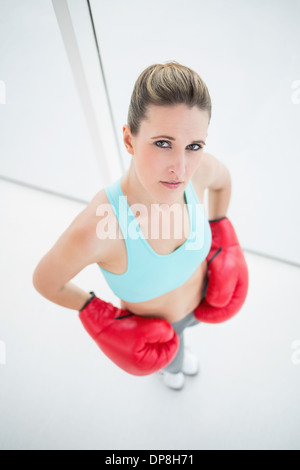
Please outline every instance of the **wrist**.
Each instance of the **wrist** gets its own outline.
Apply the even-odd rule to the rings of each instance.
[[[227,216],[224,216],[217,219],[211,219],[210,218],[209,223],[218,222],[222,220],[227,218]]]
[[[96,294],[92,291],[88,294],[92,294],[91,295],[88,300],[87,300],[83,306],[79,311],[80,312],[84,310],[90,302],[94,299],[95,295]]]

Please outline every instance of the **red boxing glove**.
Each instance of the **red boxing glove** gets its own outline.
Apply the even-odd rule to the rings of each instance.
[[[206,323],[221,323],[233,317],[241,308],[246,298],[248,289],[248,270],[246,262],[235,231],[231,223],[227,217],[226,217],[209,222],[212,232],[212,243],[210,251],[207,258],[208,268],[208,283],[205,297],[194,312],[196,318],[200,321]]]
[[[177,334],[170,323],[163,319],[138,316],[116,307],[96,297],[94,293],[90,292],[93,295],[79,312],[79,317],[84,327],[106,356],[110,358],[114,363],[122,369],[130,374],[138,376],[143,376],[154,373],[167,366],[174,359],[179,347],[179,339]]]

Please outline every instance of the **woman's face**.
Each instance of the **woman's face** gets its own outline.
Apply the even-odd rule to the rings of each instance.
[[[138,136],[132,136],[128,125],[123,127],[124,141],[127,150],[133,157],[132,165],[136,176],[143,187],[152,198],[160,202],[169,204],[179,200],[201,161],[209,124],[209,117],[206,111],[201,110],[197,107],[189,108],[184,104],[170,106],[149,106],[146,119],[141,122],[140,130]],[[178,185],[169,185],[163,184],[174,181],[181,183]]]

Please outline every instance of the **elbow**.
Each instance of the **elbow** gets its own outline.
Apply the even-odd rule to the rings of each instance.
[[[32,275],[32,283],[35,290],[41,295],[45,298],[50,300],[59,293],[64,287],[64,285],[58,286],[56,281],[51,276],[47,276],[40,266],[37,266]]]
[[[34,271],[32,275],[32,284],[36,291],[40,293],[41,293],[41,286],[40,277],[38,271],[38,266]]]
[[[35,269],[32,275],[32,284],[36,291],[43,296],[47,295],[47,285],[46,276],[41,272],[41,268],[39,264]]]

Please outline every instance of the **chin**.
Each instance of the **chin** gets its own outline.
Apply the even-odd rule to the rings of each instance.
[[[184,194],[185,188],[183,184],[182,187],[175,190],[169,190],[169,194],[165,194],[164,187],[160,193],[159,202],[161,204],[165,203],[169,205],[179,202],[182,197]]]

